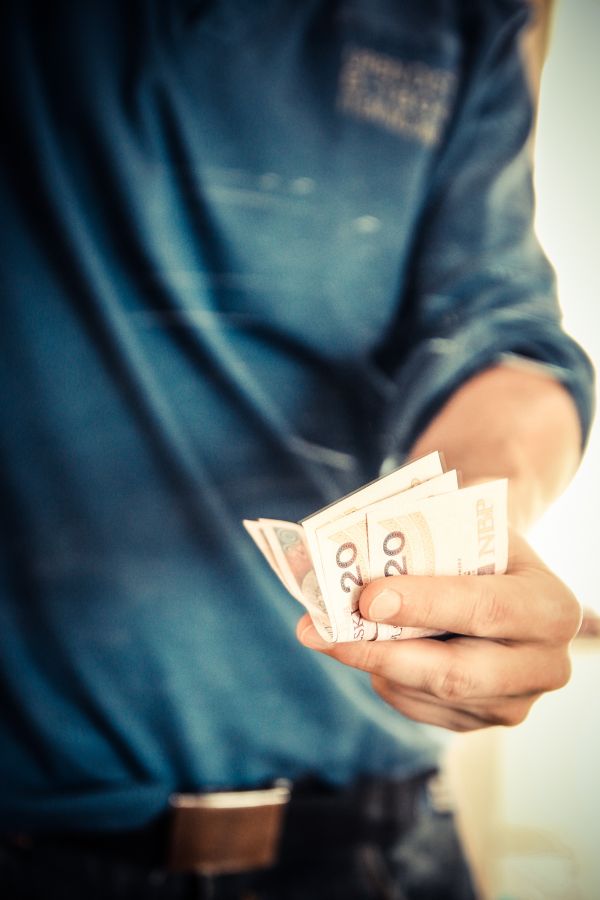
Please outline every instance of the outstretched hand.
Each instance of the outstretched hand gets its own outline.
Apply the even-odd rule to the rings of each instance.
[[[570,675],[569,643],[577,632],[582,610],[568,588],[545,566],[521,536],[511,532],[508,571],[503,575],[475,576],[395,576],[375,580],[364,589],[360,601],[361,615],[373,620],[450,632],[453,636],[444,641],[428,638],[388,641],[327,644],[319,636],[307,615],[300,620],[296,634],[304,645],[371,674],[374,688],[391,706],[412,719],[461,732],[498,724],[515,725],[524,720],[535,700],[543,693],[563,687]]]

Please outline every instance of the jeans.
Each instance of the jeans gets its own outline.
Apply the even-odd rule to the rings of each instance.
[[[341,847],[331,843],[324,833],[320,850],[316,850],[313,841],[309,858],[295,852],[291,858],[283,856],[273,868],[256,872],[211,877],[192,874],[173,874],[157,866],[144,866],[130,862],[109,860],[104,856],[63,847],[19,845],[17,841],[4,841],[0,846],[0,895],[6,900],[474,900],[475,894],[456,832],[452,814],[434,811],[423,793],[413,824],[395,841],[384,847],[363,837],[359,843]]]

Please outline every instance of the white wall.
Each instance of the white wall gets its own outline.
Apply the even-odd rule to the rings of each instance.
[[[549,56],[543,74],[536,147],[538,213],[537,222],[538,233],[557,270],[562,308],[566,327],[586,348],[598,367],[600,360],[600,0],[561,0],[557,8]],[[531,534],[532,541],[542,556],[575,592],[582,603],[600,612],[600,577],[597,561],[600,554],[600,429],[596,423],[583,465],[574,482]]]
[[[578,639],[574,645],[572,680],[568,686],[539,700],[525,723],[515,729],[493,729],[462,736],[456,740],[450,759],[450,772],[457,790],[460,816],[485,900],[600,900],[600,639]],[[598,366],[600,362],[600,0],[559,0],[549,56],[543,76],[536,149],[538,209],[538,233],[557,269],[566,328],[581,341]],[[600,613],[600,426],[596,423],[583,465],[572,485],[530,534],[531,541],[544,559],[574,591],[582,603]]]

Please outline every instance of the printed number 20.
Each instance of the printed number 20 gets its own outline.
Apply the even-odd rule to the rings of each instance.
[[[336,563],[339,568],[343,569],[347,569],[354,564],[358,553],[356,545],[352,542],[346,542],[339,547],[336,556]],[[345,571],[340,579],[340,585],[343,591],[349,593],[353,590],[353,586],[362,586],[363,582],[359,564],[356,567],[356,572]]]
[[[403,532],[399,531],[393,531],[388,534],[385,539],[383,545],[384,553],[388,556],[393,557],[397,557],[405,547],[405,536]],[[384,574],[386,577],[392,575],[407,575],[407,567],[406,556],[402,555],[399,559],[391,559],[387,561],[384,567]]]

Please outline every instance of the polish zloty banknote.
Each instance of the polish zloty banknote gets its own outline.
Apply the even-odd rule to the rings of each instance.
[[[291,522],[261,518],[256,521],[244,520],[244,526],[288,591],[307,609],[318,631],[325,640],[334,642],[337,638],[314,569],[313,563],[306,543],[304,533],[301,525]]]
[[[372,578],[393,575],[415,574],[420,575],[463,575],[496,574],[505,572],[508,559],[507,480],[501,479],[421,500],[399,497],[397,503],[386,501],[367,510],[368,548]]]
[[[444,470],[442,458],[440,452],[433,452],[425,456],[412,461],[385,476],[370,483],[303,519],[301,523],[304,529],[308,546],[315,564],[315,572],[320,583],[324,588],[325,574],[321,565],[319,545],[316,533],[318,528],[355,511],[365,509],[373,504],[407,490],[423,482],[443,474]]]
[[[459,491],[456,472],[444,473],[440,454],[434,453],[410,463],[319,511],[299,524],[271,519],[244,520],[246,529],[288,591],[305,606],[321,636],[327,641],[392,640],[431,635],[432,631],[373,623],[360,616],[358,601],[362,588],[371,578],[394,574],[484,574],[505,571],[507,550],[506,483],[501,481]]]
[[[362,530],[366,528],[364,509],[371,504],[390,496],[412,488],[443,473],[443,463],[439,452],[434,452],[412,461],[391,473],[364,486],[307,518],[300,524],[270,519],[244,520],[244,526],[288,591],[305,606],[321,636],[328,641],[376,639],[378,635],[378,625],[363,619],[358,610],[357,592],[353,604],[339,603],[337,597],[327,595],[325,571],[320,558],[319,546],[315,534],[318,526],[327,524],[357,510],[361,510]],[[366,534],[361,536],[361,545],[366,549]]]
[[[411,492],[375,505],[367,510],[368,552],[371,578],[410,574],[421,575],[468,575],[499,574],[506,571],[508,559],[507,483],[502,479],[419,500],[410,496]],[[437,634],[441,632],[404,627],[396,637],[405,639]]]
[[[367,526],[367,507],[350,513],[319,526],[315,531],[315,541],[322,571],[323,592],[332,615],[336,621],[338,640],[342,641],[384,639],[389,640],[398,638],[402,632],[401,628],[387,624],[378,624],[364,619],[359,612],[359,597],[363,588],[371,579]],[[384,501],[401,507],[403,503],[437,495],[458,490],[458,477],[456,471],[452,470],[407,489]]]

